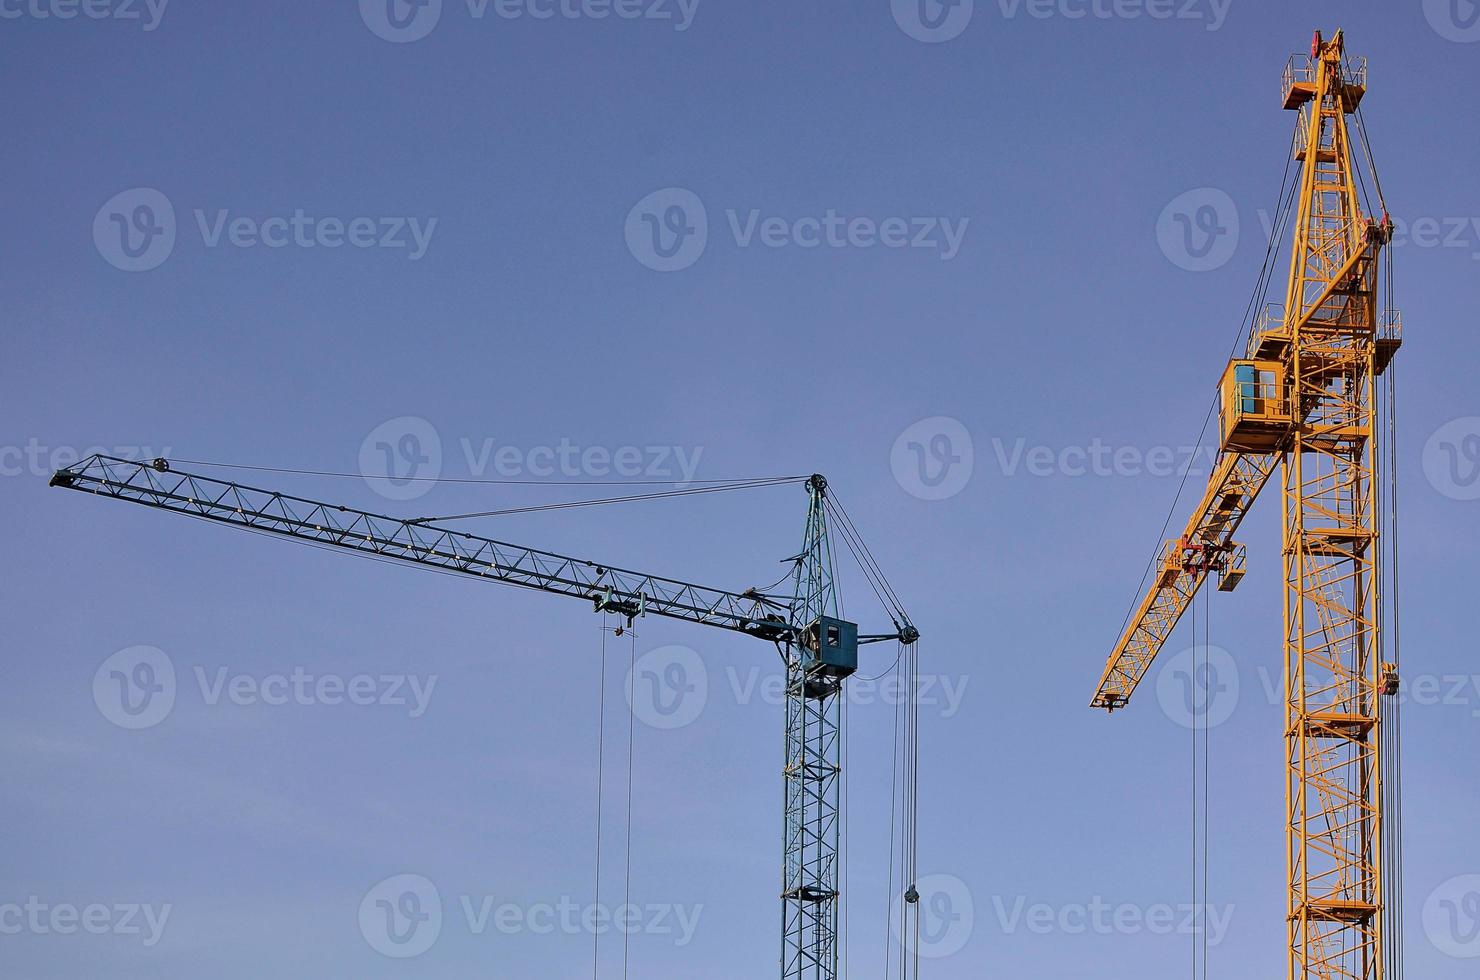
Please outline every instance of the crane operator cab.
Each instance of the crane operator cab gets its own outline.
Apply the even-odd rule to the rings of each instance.
[[[1278,451],[1288,436],[1293,423],[1284,366],[1281,362],[1262,360],[1233,360],[1229,365],[1220,383],[1220,431],[1222,448],[1229,452],[1263,453]]]

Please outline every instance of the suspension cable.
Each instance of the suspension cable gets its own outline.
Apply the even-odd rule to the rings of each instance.
[[[623,914],[629,914],[631,893],[633,786],[635,731],[635,710],[628,710],[626,794],[626,816],[624,870],[624,889]],[[628,684],[635,684],[636,644],[636,631],[629,629],[630,645]],[[623,980],[627,980],[629,964],[630,930],[623,930]]]
[[[890,598],[895,612],[906,619],[902,602],[890,583],[840,500],[833,495],[832,502],[852,536],[857,542],[869,564],[873,568],[884,591]]]
[[[606,680],[606,647],[608,615],[604,610],[599,627],[601,636],[598,690],[598,751],[596,785],[595,867],[593,889],[593,908],[600,908],[601,855],[602,851],[603,785],[605,749]],[[592,971],[593,980],[598,977],[600,930],[593,930]]]
[[[405,522],[411,524],[420,524],[509,515],[522,514],[649,500],[768,487],[798,482],[791,478],[720,485],[571,501],[450,515],[417,518]]]
[[[791,476],[673,480],[631,479],[545,479],[535,480],[525,479],[469,477],[463,478],[406,476],[396,478],[400,482],[426,482],[456,484],[547,486],[626,486],[694,484],[698,485],[763,482],[802,482],[806,476]],[[192,465],[336,478],[367,479],[367,473],[243,464],[218,461],[195,460],[171,457],[168,462]]]
[[[1230,352],[1230,360],[1236,355],[1246,329],[1252,332],[1253,322],[1252,316],[1257,304],[1266,301],[1271,284],[1274,265],[1272,261],[1283,236],[1281,232],[1299,189],[1298,182],[1290,183],[1290,173],[1299,132],[1298,127],[1292,135],[1286,158],[1276,205],[1275,217],[1270,229],[1269,239],[1256,283],[1238,325]],[[1122,637],[1140,601],[1147,581],[1155,565],[1161,544],[1180,504],[1191,469],[1188,465],[1182,476],[1142,575],[1136,586],[1123,620],[1120,632]],[[1215,395],[1204,417],[1196,441],[1197,446],[1201,446],[1218,403]]]

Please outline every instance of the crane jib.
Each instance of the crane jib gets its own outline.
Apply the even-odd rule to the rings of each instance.
[[[384,559],[422,565],[590,601],[595,609],[630,619],[649,614],[714,626],[773,642],[786,642],[800,637],[808,624],[794,623],[776,610],[785,610],[788,598],[755,591],[731,592],[508,543],[423,522],[402,519],[179,471],[163,460],[148,462],[96,455],[55,473],[50,485],[106,496],[228,525],[285,536]],[[898,633],[860,637],[860,642],[899,637]]]

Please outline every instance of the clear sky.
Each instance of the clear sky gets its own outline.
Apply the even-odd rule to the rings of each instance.
[[[1467,0],[1258,3],[1247,0],[979,0],[942,8],[936,1],[498,0],[275,2],[0,0],[5,234],[0,235],[4,649],[9,681],[0,689],[0,975],[19,978],[590,977],[601,631],[582,603],[339,556],[47,488],[48,472],[97,446],[112,452],[387,476],[693,480],[826,472],[923,632],[920,872],[930,878],[929,977],[1185,976],[1193,943],[1177,908],[1192,902],[1191,744],[1176,686],[1193,638],[1184,624],[1130,710],[1109,718],[1085,706],[1177,485],[1260,265],[1293,121],[1278,102],[1284,61],[1339,25],[1372,67],[1365,112],[1387,199],[1404,231],[1394,253],[1408,340],[1400,356],[1408,930],[1412,977],[1472,977],[1480,950],[1480,678],[1473,624],[1480,457],[1477,335],[1480,10]],[[774,653],[740,637],[653,619],[607,643],[602,907],[624,902],[627,719],[633,726],[630,974],[663,980],[769,977],[778,957],[781,726]],[[1249,578],[1199,612],[1224,667],[1211,743],[1211,973],[1275,977],[1284,969],[1281,712],[1277,501],[1265,499],[1246,525]],[[507,539],[735,589],[770,583],[800,542],[806,495],[791,487],[484,520],[471,527]],[[863,687],[849,705],[848,976],[885,977],[891,698]],[[447,514],[577,498],[588,489],[240,473],[247,481],[402,515]],[[850,616],[885,625],[853,568],[842,576]],[[174,673],[173,698],[119,700],[126,684]],[[690,692],[676,719],[652,685],[677,677]],[[601,976],[621,971],[622,935],[600,936]],[[386,931],[383,901],[436,927]],[[623,690],[631,654],[642,657],[631,714]],[[882,673],[892,654],[872,647],[860,673]]]

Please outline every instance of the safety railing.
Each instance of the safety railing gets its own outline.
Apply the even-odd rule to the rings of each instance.
[[[1383,311],[1378,320],[1378,332],[1377,339],[1381,341],[1401,341],[1403,330],[1403,316],[1401,310]]]
[[[1309,53],[1297,53],[1291,55],[1282,74],[1282,100],[1288,104],[1290,93],[1297,84],[1314,85],[1317,69],[1315,61]],[[1341,69],[1341,78],[1344,84],[1366,88],[1368,75],[1368,61],[1365,56],[1346,58]]]

